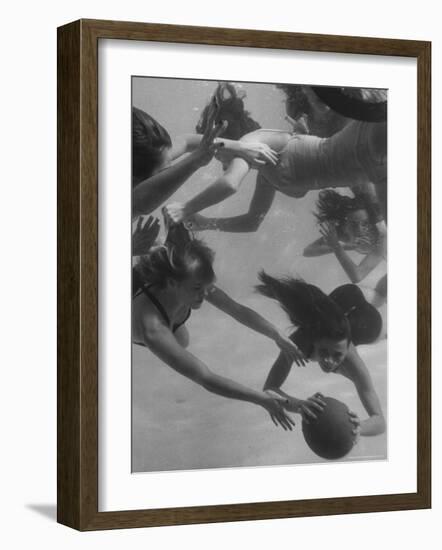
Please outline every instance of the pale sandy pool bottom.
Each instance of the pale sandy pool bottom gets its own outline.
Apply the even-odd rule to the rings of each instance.
[[[144,472],[299,464],[325,462],[308,448],[302,435],[300,415],[293,415],[297,426],[291,433],[275,427],[265,410],[254,405],[220,397],[210,393],[172,370],[151,354],[147,349],[133,345],[133,425],[132,472]],[[255,388],[261,388],[278,350],[273,343],[237,323],[207,303],[200,311],[193,314],[188,324],[190,332],[200,336],[191,343],[190,350],[218,373]],[[340,375],[325,375],[315,363],[304,368],[294,366],[283,388],[292,395],[305,398],[318,391],[341,400],[362,418],[367,417],[352,383]],[[383,340],[369,346],[360,346],[359,351],[370,371],[384,411],[387,415],[387,341]],[[387,435],[361,438],[350,454],[343,461],[387,459]],[[284,322],[283,315],[274,304],[260,297],[252,295],[247,303],[276,322]]]

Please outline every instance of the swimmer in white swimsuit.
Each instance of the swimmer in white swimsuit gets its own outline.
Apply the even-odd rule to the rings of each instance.
[[[385,186],[387,175],[386,144],[386,124],[354,121],[329,138],[320,138],[315,136],[296,134],[274,130],[258,130],[244,136],[240,141],[262,142],[279,154],[279,161],[277,165],[266,165],[259,167],[255,190],[248,212],[242,215],[229,218],[207,218],[195,213],[222,201],[236,193],[245,177],[252,167],[243,158],[231,157],[224,174],[202,192],[185,203],[173,203],[166,206],[166,213],[175,224],[188,219],[196,230],[212,229],[225,231],[240,232],[256,231],[270,208],[277,191],[295,198],[303,197],[308,191],[334,187],[362,185],[372,182],[378,186]],[[219,156],[225,163],[229,156],[222,152]]]

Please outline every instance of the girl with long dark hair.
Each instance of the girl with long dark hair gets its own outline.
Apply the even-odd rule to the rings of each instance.
[[[348,284],[337,288],[328,296],[317,287],[300,280],[289,277],[273,277],[262,271],[259,276],[260,282],[257,288],[260,293],[279,302],[296,329],[290,338],[310,361],[316,361],[324,373],[336,373],[344,376],[353,382],[368,416],[365,420],[361,421],[352,413],[351,420],[363,436],[376,435],[383,433],[386,427],[381,405],[369,371],[357,351],[357,345],[373,343],[379,338],[382,328],[382,319],[378,311],[366,301],[361,291],[356,285]],[[320,396],[316,395],[307,400],[298,399],[286,394],[280,389],[291,369],[293,362],[285,353],[281,353],[272,366],[263,388],[289,399],[289,409],[303,415],[307,420],[315,417],[315,413],[321,410],[323,406]]]

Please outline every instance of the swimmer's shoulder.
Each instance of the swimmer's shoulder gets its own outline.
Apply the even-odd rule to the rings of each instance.
[[[144,327],[144,329],[148,329],[155,330],[164,327],[170,330],[168,325],[163,316],[154,303],[150,300],[148,296],[143,293],[140,293],[133,299],[132,310],[134,322]]]
[[[351,341],[348,352],[345,358],[342,363],[337,370],[336,373],[340,374],[350,379],[350,380],[354,380],[358,373],[358,367],[364,364],[362,359],[359,354],[355,345]]]

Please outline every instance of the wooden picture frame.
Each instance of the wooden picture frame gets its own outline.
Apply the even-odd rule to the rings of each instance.
[[[431,46],[430,42],[371,38],[196,27],[95,20],[80,20],[58,28],[58,389],[58,522],[83,531],[90,530],[217,522],[429,508],[431,504],[431,454],[430,301],[431,297],[430,258],[431,81]],[[98,43],[99,39],[130,40],[243,47],[408,57],[416,58],[418,70],[418,255],[418,351],[417,404],[418,415],[417,436],[417,492],[413,493],[222,505],[105,512],[98,512],[98,213],[98,123]]]

